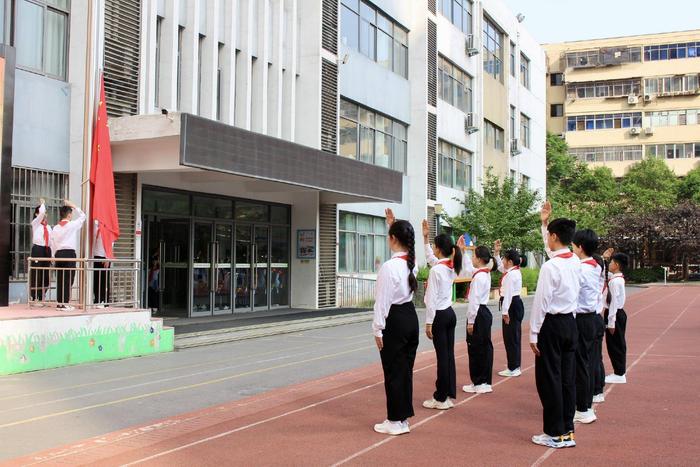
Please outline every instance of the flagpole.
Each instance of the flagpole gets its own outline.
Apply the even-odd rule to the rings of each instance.
[[[89,192],[90,186],[89,182],[92,132],[92,108],[94,104],[94,94],[93,89],[95,69],[94,57],[95,58],[94,41],[97,30],[94,19],[94,0],[88,0],[87,22],[88,26],[84,84],[84,113],[83,136],[83,150],[81,196],[81,204],[88,217],[91,209]],[[92,230],[91,219],[90,218],[81,232],[82,258],[90,257],[90,243],[89,234]],[[84,264],[80,282],[80,302],[82,306],[87,306],[88,274]]]

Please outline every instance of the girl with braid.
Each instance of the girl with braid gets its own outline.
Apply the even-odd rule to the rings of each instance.
[[[392,256],[379,270],[376,283],[373,328],[376,344],[379,350],[384,374],[387,409],[387,417],[385,421],[374,426],[375,432],[392,435],[400,435],[410,432],[408,418],[414,416],[412,401],[413,381],[413,368],[419,341],[419,324],[415,308],[412,301],[417,286],[415,260],[415,233],[410,223],[403,220],[396,220],[391,210],[387,208],[386,217],[389,228],[388,241]]]

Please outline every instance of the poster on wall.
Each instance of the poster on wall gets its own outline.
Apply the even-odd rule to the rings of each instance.
[[[316,230],[297,230],[297,259],[316,259]]]

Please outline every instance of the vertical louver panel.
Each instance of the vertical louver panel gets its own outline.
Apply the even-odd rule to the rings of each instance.
[[[428,220],[430,230],[429,237],[429,238],[433,239],[437,234],[437,225],[436,220],[435,211],[434,207],[428,207],[427,222]]]
[[[139,81],[141,0],[106,0],[105,5],[104,71],[104,77],[108,116],[117,116],[134,115],[138,113],[138,95]]]
[[[333,204],[331,205],[321,205],[319,209],[320,222],[319,239],[319,270],[318,293],[318,307],[323,308],[336,307],[336,259],[337,251],[336,247],[337,225],[337,205]]]
[[[339,5],[338,0],[323,0],[322,21],[322,47],[326,50],[334,54],[338,54],[338,17]]]
[[[437,165],[437,118],[436,114],[428,113],[427,149],[428,163],[427,183],[428,187],[428,199],[432,200],[436,200],[436,187]]]
[[[437,106],[437,28],[436,23],[428,19],[428,50],[427,54],[428,76],[428,104],[432,106]]]
[[[431,13],[436,14],[436,0],[428,0],[428,8]]]
[[[324,59],[322,62],[322,84],[321,105],[322,109],[321,122],[321,150],[334,154],[337,154],[337,137],[338,115],[338,65]]]
[[[114,253],[117,258],[131,259],[135,258],[135,226],[137,222],[136,215],[136,175],[132,174],[114,174],[114,180],[118,219],[119,218],[120,236],[114,247]]]

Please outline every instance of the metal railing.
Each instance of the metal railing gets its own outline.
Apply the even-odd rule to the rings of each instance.
[[[374,302],[374,298],[376,279],[370,278],[351,276],[345,276],[339,275],[337,278],[337,303],[339,307],[372,307]]]
[[[140,308],[140,260],[132,259],[112,259],[108,260],[77,258],[37,258],[29,257],[28,261],[27,278],[27,298],[30,306],[50,306],[86,309],[109,307]]]

